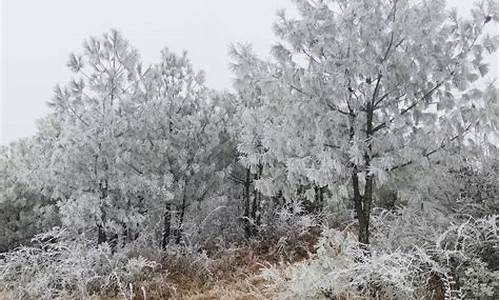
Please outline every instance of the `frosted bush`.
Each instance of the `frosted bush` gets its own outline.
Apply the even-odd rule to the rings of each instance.
[[[328,229],[323,232],[317,247],[317,252],[311,260],[298,263],[281,271],[275,268],[269,268],[264,272],[264,276],[276,284],[280,299],[336,299],[336,297],[377,296],[387,299],[411,299],[415,286],[414,281],[418,276],[418,272],[413,263],[414,257],[398,251],[392,252],[373,251],[371,255],[367,255],[366,250],[360,247],[354,235],[346,231],[342,232],[335,229]]]
[[[493,299],[492,296],[498,296],[498,269],[498,215],[474,220],[470,218],[465,220],[448,218],[448,226],[445,220],[432,215],[428,215],[405,209],[394,212],[382,211],[375,215],[373,223],[374,227],[374,243],[366,248],[361,247],[354,235],[346,230],[324,229],[318,244],[315,255],[309,260],[289,266],[271,267],[265,270],[264,275],[278,292],[278,299],[338,299],[363,297],[379,299],[427,299],[433,294],[441,292],[448,298],[459,297],[470,299]]]
[[[314,217],[310,214],[306,214],[302,205],[299,201],[295,203],[291,203],[290,207],[282,208],[276,211],[274,216],[267,225],[275,234],[281,235],[285,235],[288,233],[293,233],[300,234],[304,233],[312,227],[316,225],[317,223]]]
[[[488,216],[475,219],[469,216],[459,215],[446,215],[440,212],[435,206],[430,209],[403,208],[396,211],[380,211],[373,217],[374,236],[373,234],[374,247],[386,249],[402,249],[406,252],[414,253],[418,258],[415,263],[419,265],[422,275],[426,281],[435,276],[444,292],[451,297],[466,296],[472,299],[481,299],[492,290],[498,293],[498,287],[489,278],[498,276],[498,215]],[[485,276],[478,279],[476,275],[478,268],[484,268]],[[485,290],[486,281],[489,288]]]
[[[110,246],[105,243],[97,247],[87,240],[72,240],[64,236],[64,231],[55,230],[49,233],[36,236],[34,241],[36,246],[30,247],[21,247],[14,251],[5,254],[0,263],[0,290],[9,291],[17,299],[78,299],[85,298],[98,293],[115,292],[125,287],[144,276],[146,268],[154,268],[155,263],[139,256],[131,258],[124,249],[114,253]]]

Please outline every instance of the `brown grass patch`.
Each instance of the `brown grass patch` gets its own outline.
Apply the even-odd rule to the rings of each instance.
[[[141,286],[134,289],[135,296],[133,300],[144,300],[143,289],[147,300],[172,299],[191,300],[210,300],[214,299],[241,300],[248,300],[271,299],[270,292],[266,286],[266,283],[259,275],[264,266],[280,263],[291,263],[307,259],[313,251],[320,232],[319,228],[313,228],[307,232],[299,235],[292,235],[278,239],[258,241],[251,241],[246,245],[235,249],[225,250],[215,249],[213,245],[206,245],[202,250],[209,255],[205,257],[200,254],[194,254],[167,256],[161,262],[162,270],[151,280],[141,283]]]

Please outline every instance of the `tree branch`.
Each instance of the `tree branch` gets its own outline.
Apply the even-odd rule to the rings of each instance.
[[[416,100],[410,105],[406,108],[401,111],[398,115],[393,117],[389,120],[378,125],[373,128],[374,133],[381,129],[386,127],[388,124],[393,122],[396,118],[396,117],[401,116],[405,114],[414,108],[423,100],[427,98],[444,83],[444,79],[443,81],[438,82],[435,86],[428,91],[420,98]]]
[[[443,142],[442,142],[440,146],[430,151],[423,153],[423,157],[427,158],[429,157],[440,150],[444,148],[450,143],[457,139],[466,132],[470,129],[473,123],[471,122],[464,130],[463,132],[456,135],[449,139],[447,143]],[[388,170],[391,171],[401,168],[405,167],[414,163],[416,161],[412,160],[410,160],[406,162],[396,166],[395,166]]]
[[[315,98],[314,95],[312,95],[306,92],[292,84],[288,82],[285,83],[289,85],[289,87],[298,92],[310,98],[310,99],[314,99]],[[342,110],[336,106],[325,101],[327,106],[331,109],[331,110],[336,111],[344,115],[349,115],[349,113],[345,111]],[[280,78],[274,75],[271,76],[276,79],[280,79]]]

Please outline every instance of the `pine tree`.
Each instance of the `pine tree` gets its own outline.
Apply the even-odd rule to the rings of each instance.
[[[498,9],[493,1],[477,4],[472,11],[472,20],[458,18],[455,10],[447,11],[444,1],[358,1],[296,1],[300,18],[288,18],[283,11],[275,25],[276,34],[284,41],[273,48],[274,62],[252,62],[253,56],[239,56],[247,62],[246,68],[239,71],[239,79],[250,79],[260,95],[262,110],[275,115],[269,118],[270,127],[261,122],[263,128],[259,138],[266,154],[285,166],[287,178],[310,183],[309,188],[327,185],[330,190],[348,190],[355,209],[359,225],[359,242],[369,244],[369,223],[376,186],[389,181],[394,174],[412,168],[432,168],[436,161],[445,159],[446,150],[453,146],[459,146],[473,132],[482,134],[467,142],[477,144],[488,144],[487,133],[497,131],[496,116],[489,113],[489,107],[496,105],[497,95],[489,88],[480,88],[479,79],[487,74],[488,66],[483,60],[482,52],[495,50],[497,37],[491,37],[483,33],[491,21],[498,21]],[[244,140],[239,143],[244,157],[254,157],[259,151],[248,148]]]

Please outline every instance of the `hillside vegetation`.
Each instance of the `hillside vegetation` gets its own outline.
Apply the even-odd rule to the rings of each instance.
[[[195,69],[185,52],[179,55],[165,48],[158,63],[145,66],[133,46],[116,30],[85,41],[83,50],[69,56],[68,67],[73,73],[69,83],[55,87],[50,113],[38,122],[37,133],[0,148],[0,297],[7,299],[327,299],[498,299],[498,84],[484,57],[497,54],[498,37],[487,33],[498,21],[498,2],[479,1],[465,19],[446,6],[445,0],[295,0],[299,17],[289,17],[281,10],[273,27],[278,40],[268,61],[255,56],[249,44],[235,44],[230,52],[235,87],[230,91],[216,91],[204,86],[205,74]]]

